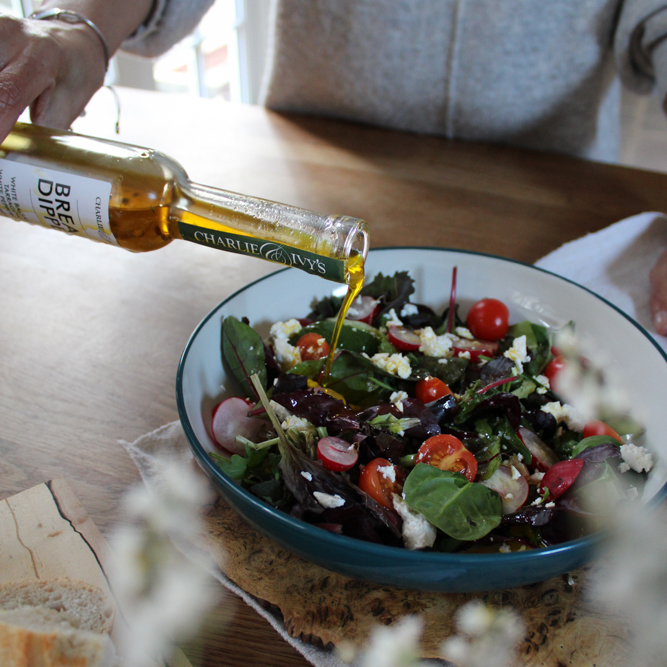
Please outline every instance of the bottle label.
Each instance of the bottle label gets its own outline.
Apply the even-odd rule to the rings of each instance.
[[[263,240],[248,236],[239,235],[200,227],[179,221],[179,231],[183,239],[200,244],[239,254],[251,256],[293,267],[324,278],[341,283],[345,283],[345,261],[320,255],[276,242]]]
[[[13,219],[67,232],[112,245],[118,245],[109,225],[109,201],[112,183],[0,158],[0,214]]]

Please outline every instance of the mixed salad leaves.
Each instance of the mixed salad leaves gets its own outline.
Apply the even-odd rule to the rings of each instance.
[[[554,393],[554,382],[566,363],[553,346],[552,331],[528,320],[510,324],[507,306],[494,298],[475,302],[462,321],[456,301],[456,273],[454,269],[449,307],[440,314],[424,304],[411,303],[415,283],[406,272],[378,276],[366,285],[347,313],[329,378],[321,377],[341,299],[329,296],[315,303],[306,318],[274,323],[266,341],[245,320],[227,317],[222,322],[222,358],[227,371],[237,379],[244,396],[225,399],[216,407],[212,421],[212,434],[223,452],[210,454],[221,470],[259,498],[296,517],[332,532],[389,545],[444,551],[514,551],[557,544],[592,532],[613,505],[639,497],[652,462],[650,454],[601,422],[582,423],[575,410]]]

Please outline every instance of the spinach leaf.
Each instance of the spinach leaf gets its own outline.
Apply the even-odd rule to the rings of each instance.
[[[530,360],[524,367],[525,372],[534,376],[539,374],[545,368],[551,357],[551,353],[552,337],[550,332],[546,327],[527,321],[523,321],[511,326],[508,331],[508,337],[516,338],[526,334],[526,344]]]
[[[462,540],[474,540],[479,539],[501,524],[502,512],[502,501],[499,494],[481,484],[468,482],[461,474],[444,471],[429,465],[418,463],[408,476],[403,489],[406,502],[412,509],[421,513],[434,525],[451,537]]]
[[[421,377],[433,376],[441,380],[450,387],[451,387],[461,380],[469,363],[466,359],[458,357],[439,359],[434,357],[421,356],[416,357],[418,366],[418,375]]]
[[[222,321],[221,348],[222,360],[226,368],[239,383],[246,397],[257,400],[258,396],[250,380],[250,375],[257,374],[263,387],[267,388],[268,380],[264,347],[261,337],[248,325],[229,315]]]
[[[583,439],[573,448],[571,458],[575,458],[585,450],[591,448],[604,444],[610,444],[618,446],[621,444],[616,439],[610,436],[602,435],[592,436]]]

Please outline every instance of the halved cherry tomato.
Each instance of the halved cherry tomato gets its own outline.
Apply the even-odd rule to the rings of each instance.
[[[377,502],[386,508],[395,511],[393,504],[392,493],[401,494],[405,478],[405,474],[401,468],[382,458],[376,458],[369,462],[361,472],[358,485],[360,489],[366,493]]]
[[[466,320],[469,329],[475,337],[487,341],[499,341],[507,335],[509,324],[509,311],[506,305],[501,301],[491,298],[486,298],[477,302],[470,308]]]
[[[616,431],[605,423],[599,420],[592,420],[586,424],[583,430],[583,437],[585,438],[593,436],[605,435],[613,438],[623,444],[623,440]]]
[[[377,299],[369,296],[359,296],[352,301],[345,319],[359,321],[371,324],[376,315],[380,312],[381,307]]]
[[[453,393],[446,383],[438,378],[429,376],[416,382],[415,391],[416,398],[423,403],[426,404]]]
[[[390,342],[400,351],[417,351],[421,345],[421,341],[420,336],[413,331],[403,326],[392,326],[388,329],[387,336]]]
[[[322,359],[328,356],[330,347],[327,341],[319,334],[315,332],[310,332],[300,337],[296,346],[299,349],[302,361]]]
[[[463,474],[470,482],[474,481],[477,472],[478,464],[472,453],[466,449],[462,442],[454,436],[449,434],[441,434],[427,439],[420,447],[417,454],[416,463],[425,463],[440,469]]]
[[[549,493],[548,500],[554,500],[563,494],[576,480],[584,466],[585,460],[576,458],[558,462],[549,468],[541,481],[539,489],[541,494],[545,488],[549,488]]]
[[[549,380],[551,387],[555,379],[558,375],[563,369],[566,365],[566,360],[564,356],[558,355],[553,358],[546,367],[543,373]]]
[[[474,340],[460,338],[453,343],[454,356],[459,356],[464,352],[470,352],[470,361],[475,362],[479,359],[480,355],[489,357],[493,357],[496,355],[499,346],[497,342]]]
[[[342,472],[350,469],[357,463],[358,457],[358,453],[357,446],[349,443],[343,439],[331,436],[328,436],[320,439],[317,445],[317,456],[326,469],[336,472]]]

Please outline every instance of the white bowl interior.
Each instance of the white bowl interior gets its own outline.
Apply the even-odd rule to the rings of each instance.
[[[641,417],[647,431],[642,441],[654,454],[655,465],[645,489],[644,499],[652,497],[667,481],[664,451],[667,426],[664,393],[667,382],[667,363],[661,352],[640,327],[602,299],[573,283],[532,267],[500,258],[449,250],[396,248],[372,251],[367,261],[367,275],[371,278],[379,272],[390,274],[407,269],[417,285],[411,301],[426,304],[440,312],[448,305],[453,265],[458,267],[457,298],[463,316],[475,301],[487,297],[499,298],[509,307],[511,324],[524,319],[558,328],[573,320],[579,335],[598,342],[610,360],[610,366],[622,381],[628,395],[632,411]],[[248,317],[252,326],[264,336],[273,322],[306,315],[313,299],[340,292],[341,286],[313,277],[293,268],[276,273],[250,285],[231,297],[210,315],[193,337],[182,371],[183,402],[193,431],[204,448],[214,450],[210,427],[212,408],[224,397],[237,393],[234,379],[226,377],[220,358],[220,324],[223,316]]]

